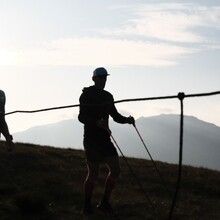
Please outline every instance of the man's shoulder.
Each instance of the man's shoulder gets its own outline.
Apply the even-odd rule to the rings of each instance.
[[[81,95],[81,99],[83,96],[83,98],[88,97],[86,98],[97,97],[102,97],[109,100],[109,99],[113,99],[113,95],[109,92],[105,90],[98,91],[94,86],[89,86],[91,87],[84,87],[82,91],[83,91]]]
[[[88,86],[90,87],[85,87],[82,89],[82,93],[83,95],[93,93],[94,91],[94,90],[93,86]]]
[[[113,97],[113,96],[109,91],[103,90],[103,92],[106,96]]]
[[[87,102],[87,100],[89,100],[94,96],[94,92],[92,86],[88,87],[84,87],[82,91],[82,94],[80,96],[80,102]]]

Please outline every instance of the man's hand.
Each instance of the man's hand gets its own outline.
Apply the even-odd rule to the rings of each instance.
[[[135,125],[135,121],[134,117],[130,116],[127,118],[127,123],[130,124],[131,124]]]

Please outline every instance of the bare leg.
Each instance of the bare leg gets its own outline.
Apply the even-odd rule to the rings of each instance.
[[[106,163],[109,169],[109,172],[105,182],[105,188],[103,197],[102,201],[104,201],[108,202],[111,196],[112,192],[116,185],[116,183],[120,173],[120,168],[119,161],[118,157],[111,157],[106,160]]]
[[[94,163],[88,162],[87,166],[88,172],[87,176],[84,182],[84,206],[91,206],[91,201],[93,193],[95,182],[98,176],[99,170],[99,165],[98,163]]]

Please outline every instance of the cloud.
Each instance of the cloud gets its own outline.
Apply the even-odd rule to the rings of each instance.
[[[22,65],[89,65],[93,66],[102,65],[134,65],[157,66],[168,66],[176,64],[175,59],[181,56],[194,52],[191,48],[189,49],[184,47],[166,44],[167,43],[157,43],[138,41],[100,38],[79,38],[74,38],[62,39],[49,42],[40,48],[20,51],[18,54],[17,64]]]
[[[131,7],[114,8],[113,10],[121,10],[122,13],[127,13],[128,17],[123,26],[113,28],[97,30],[97,37],[76,37],[59,39],[46,42],[40,46],[33,48],[20,50],[13,53],[13,58],[16,53],[17,60],[13,59],[13,64],[18,65],[85,65],[96,66],[103,65],[107,66],[130,65],[139,65],[156,67],[177,65],[179,58],[208,49],[220,49],[220,43],[218,37],[218,31],[220,30],[220,7],[213,7],[201,6],[196,4],[184,3],[177,4],[172,4],[152,4],[134,5]],[[216,38],[210,37],[215,35]],[[213,31],[217,31],[214,35]]]
[[[103,33],[109,35],[116,35],[139,36],[166,41],[174,42],[191,43],[200,43],[205,42],[208,40],[206,35],[198,32],[198,28],[210,28],[218,30],[220,29],[220,6],[212,7],[203,6],[191,3],[168,3],[166,4],[146,4],[129,7],[128,6],[120,9],[122,10],[131,11],[132,17],[122,27],[109,30],[103,30]]]

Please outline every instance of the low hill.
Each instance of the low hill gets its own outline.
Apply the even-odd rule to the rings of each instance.
[[[80,213],[83,195],[82,188],[83,181],[86,174],[86,170],[83,151],[79,150],[55,148],[51,147],[16,143],[12,152],[7,152],[4,145],[4,142],[0,142],[0,220],[74,220],[83,219]],[[160,179],[151,161],[142,159],[128,158],[129,163],[138,178],[156,210],[155,214],[152,207],[141,191],[122,158],[120,158],[122,170],[121,176],[112,197],[112,204],[119,210],[121,218],[119,219],[134,220],[156,219],[161,220],[168,219],[168,216],[171,204],[171,199]],[[178,220],[192,219],[197,220],[201,220],[220,219],[220,172],[202,168],[196,168],[189,166],[184,166],[182,176],[176,207],[174,213],[173,219]],[[173,193],[175,188],[178,168],[176,165],[155,161],[159,170],[164,179],[169,190]],[[98,202],[102,194],[105,177],[107,170],[105,166],[102,166],[94,195],[94,205]],[[98,220],[109,219],[96,211],[94,219]]]
[[[183,164],[199,167],[204,167],[216,170],[220,170],[219,156],[220,154],[220,127],[210,123],[201,120],[195,117],[185,115],[184,120],[184,127],[183,160]],[[180,115],[169,114],[167,115],[163,114],[156,116],[137,118],[136,123],[137,127],[143,138],[153,158],[160,161],[177,164],[178,162],[179,140]],[[82,149],[83,137],[83,126],[77,119],[71,119],[52,124],[33,127],[25,131],[13,134],[14,140],[20,142],[54,146],[54,147],[73,148]],[[138,158],[149,159],[149,157],[144,148],[133,126],[125,124],[125,125],[118,124],[110,120],[110,126],[113,135],[125,155]]]

